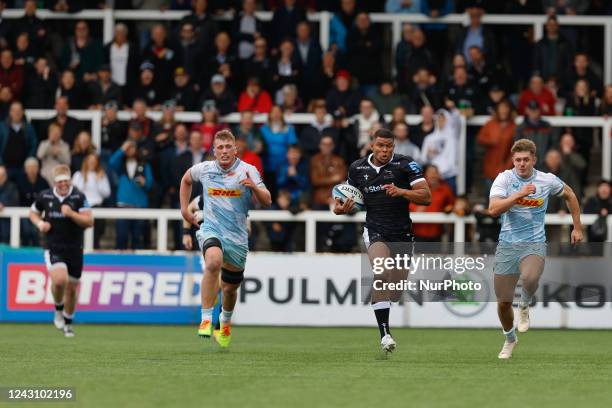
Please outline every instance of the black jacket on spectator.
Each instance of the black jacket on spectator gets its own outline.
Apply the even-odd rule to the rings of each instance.
[[[573,93],[575,85],[578,80],[585,80],[588,82],[590,90],[595,92],[596,95],[601,96],[601,91],[603,88],[603,82],[600,76],[594,73],[592,69],[589,67],[584,75],[578,75],[573,66],[572,68],[568,74],[567,73],[566,80],[562,82],[565,86],[562,89],[565,94],[564,96],[569,96]]]
[[[347,36],[348,63],[351,74],[358,79],[360,85],[377,85],[382,79],[383,74],[381,61],[382,57],[382,47],[379,33],[371,26],[364,34],[354,26],[349,32]]]
[[[273,17],[270,25],[271,29],[271,47],[275,48],[279,46],[281,41],[285,38],[290,38],[292,39],[296,37],[296,28],[299,22],[306,20],[306,14],[304,9],[296,4],[296,6],[291,10],[289,10],[284,6],[277,8],[273,15]]]
[[[298,58],[293,54],[291,58],[291,75],[282,75],[280,71],[279,63],[279,59],[274,59],[271,66],[272,70],[271,69],[272,78],[271,87],[269,90],[273,99],[274,99],[274,93],[283,87],[284,85],[289,84],[299,85],[302,69],[301,64]]]
[[[223,116],[236,111],[236,98],[231,90],[227,89],[221,94],[217,96],[208,88],[203,94],[200,100],[200,103],[196,110],[200,110],[206,100],[214,100],[219,114]]]
[[[116,120],[102,125],[101,130],[101,139],[102,148],[110,150],[112,153],[119,149],[127,137],[128,129],[127,122]]]
[[[327,111],[333,114],[337,110],[342,107],[344,108],[346,116],[352,116],[358,112],[361,96],[359,92],[350,89],[345,92],[341,92],[335,87],[328,91],[326,98],[326,103]]]
[[[214,46],[214,40],[218,30],[217,24],[212,14],[208,13],[200,17],[192,13],[192,14],[185,16],[180,22],[178,26],[182,26],[184,23],[188,23],[192,24],[195,30],[204,55],[209,55],[213,52]]]
[[[254,36],[252,34],[244,33],[240,31],[240,26],[242,18],[242,13],[236,13],[231,25],[231,29],[230,32],[232,44],[236,49],[236,54],[238,55],[237,49],[241,42],[248,42],[253,44],[255,40]],[[267,37],[264,26],[263,22],[257,18],[255,18],[255,31],[259,33],[265,37]]]
[[[397,66],[398,84],[401,90],[405,92],[409,89],[413,82],[413,75],[421,68],[426,68],[431,72],[435,72],[434,56],[428,48],[424,46],[417,48],[411,46],[402,51],[402,55],[397,57]]]
[[[155,80],[150,84],[145,86],[139,82],[134,86],[132,96],[129,102],[130,106],[136,99],[144,99],[147,105],[150,107],[161,104],[168,98],[164,94],[156,84]]]
[[[270,90],[271,88],[272,77],[273,67],[273,63],[272,59],[268,58],[260,61],[256,60],[252,56],[252,58],[243,63],[243,71],[242,78],[244,82],[240,88],[242,89],[249,78],[254,77],[258,77],[261,87],[266,90]]]
[[[545,81],[551,76],[562,77],[567,71],[567,67],[571,66],[573,55],[573,49],[569,41],[568,42],[560,33],[558,39],[554,41],[549,40],[546,36],[537,42],[534,50],[533,65],[534,70],[538,71]]]
[[[210,85],[210,81],[213,75],[222,73],[219,70],[222,64],[216,52],[215,55],[209,57],[206,61],[200,79],[200,89],[206,89]],[[231,75],[226,81],[228,85],[233,87],[240,77],[239,70],[236,57],[232,54],[228,53],[225,57],[223,64],[229,64]]]
[[[413,83],[413,88],[408,94],[408,113],[413,114],[418,114],[423,106],[427,105],[431,105],[434,110],[442,107],[442,95],[439,89],[436,85],[432,85],[424,89],[417,87]]]
[[[49,188],[47,181],[42,177],[38,174],[36,181],[32,184],[25,174],[23,173],[18,176],[17,183],[17,187],[19,194],[19,206],[24,207],[30,207],[37,197],[39,192]]]
[[[319,42],[311,39],[308,45],[308,49],[306,59],[302,59],[299,47],[299,43],[296,41],[294,45],[294,59],[298,61],[300,65],[301,78],[299,82],[299,95],[307,102],[314,94],[312,91],[314,86],[319,79],[321,67],[322,54],[322,50]]]
[[[190,81],[187,85],[183,87],[179,87],[175,85],[170,95],[170,99],[174,100],[177,107],[182,107],[186,111],[190,111],[199,110],[200,107],[197,106],[198,96],[196,91],[192,82]]]
[[[166,100],[172,88],[172,80],[175,70],[178,66],[179,60],[177,51],[174,49],[166,42],[165,47],[165,51],[162,56],[157,54],[154,50],[154,45],[150,44],[143,52],[142,61],[148,61],[152,63],[154,67],[154,75],[153,84],[156,90],[156,97],[161,101]]]
[[[104,89],[99,81],[93,81],[88,84],[89,94],[88,105],[103,105],[110,101],[115,101],[121,106],[123,102],[123,99],[121,87],[111,81],[110,85],[105,89]]]
[[[321,139],[323,135],[330,134],[334,137],[337,133],[334,128],[326,127],[320,130],[312,125],[308,125],[300,132],[299,143],[300,147],[302,148],[304,159],[309,162],[310,158],[318,153],[319,153],[319,144]]]
[[[76,82],[72,88],[68,89],[65,88],[60,84],[57,90],[56,96],[65,96],[68,100],[69,105],[71,109],[86,109],[88,104],[89,96],[83,84]]]
[[[485,58],[488,64],[493,64],[496,62],[495,47],[494,36],[491,30],[487,27],[483,25],[482,28],[482,34],[484,43],[483,46],[483,50]],[[463,54],[463,50],[465,41],[469,31],[471,27],[466,27],[462,28],[456,39],[455,46],[455,53]]]
[[[45,22],[35,15],[29,16],[24,15],[24,16],[18,19],[14,20],[10,26],[13,35],[23,32],[27,32],[29,35],[30,43],[41,51],[46,42],[47,34],[47,28]]]
[[[62,130],[62,138],[71,149],[78,134],[78,133],[85,129],[84,124],[78,120],[68,115],[66,121],[64,124]],[[38,138],[39,142],[43,140],[47,139],[48,127],[51,123],[55,122],[61,125],[57,120],[57,116],[54,116],[47,121],[43,123],[43,127],[38,133]]]
[[[482,97],[479,86],[468,80],[464,86],[460,86],[453,82],[448,84],[446,92],[447,97],[455,103],[458,108],[473,108],[476,114],[483,113],[483,104]]]
[[[32,109],[49,109],[53,108],[55,97],[55,93],[58,87],[58,81],[55,74],[52,70],[49,74],[47,79],[44,79],[42,75],[39,75],[35,72],[31,72],[27,75],[27,79],[24,83],[24,96],[23,94],[24,107]]]
[[[200,83],[200,79],[204,67],[201,65],[204,61],[206,56],[202,54],[202,47],[196,36],[196,40],[188,44],[182,44],[180,41],[177,48],[178,58],[178,65],[184,68],[189,75],[192,82],[197,84]]]
[[[546,153],[549,149],[558,146],[559,139],[558,134],[555,129],[551,127],[550,123],[542,119],[540,119],[537,123],[531,122],[526,116],[524,121],[516,130],[514,141],[525,138],[534,142],[536,146],[536,151],[537,161],[535,167],[540,170],[544,165],[544,161]]]

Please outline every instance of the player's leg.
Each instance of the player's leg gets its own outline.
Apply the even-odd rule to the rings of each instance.
[[[510,358],[514,347],[518,341],[514,327],[514,315],[512,305],[514,297],[515,288],[519,278],[520,274],[508,274],[504,275],[495,273],[494,278],[494,286],[497,299],[497,307],[498,315],[503,331],[505,337],[505,341],[501,351],[497,357],[504,359]]]
[[[68,268],[68,280],[64,296],[64,303],[65,305],[63,313],[64,321],[64,333],[65,337],[74,337],[74,331],[72,325],[76,309],[77,298],[79,282],[82,274],[83,262],[83,254],[82,250],[75,250],[77,251],[72,251],[66,255],[66,259]]]
[[[68,282],[68,272],[66,263],[60,260],[56,254],[46,250],[44,254],[46,264],[51,282],[51,290],[55,305],[54,322],[55,327],[61,331],[64,327],[64,320],[62,314],[64,310],[64,294],[66,286]]]
[[[539,255],[532,254],[523,258],[520,263],[520,267],[522,283],[521,296],[519,303],[518,313],[519,317],[517,327],[519,332],[526,332],[529,328],[530,323],[529,310],[530,303],[538,287],[540,278],[543,272],[544,266],[544,258]]]
[[[201,322],[198,331],[198,335],[209,338],[212,334],[213,328],[212,319],[213,311],[219,289],[219,277],[221,268],[223,261],[223,254],[220,239],[212,237],[205,240],[201,246],[204,258],[204,272],[201,283]]]

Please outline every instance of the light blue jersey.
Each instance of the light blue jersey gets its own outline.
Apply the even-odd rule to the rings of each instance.
[[[189,170],[193,181],[202,183],[203,192],[203,221],[197,234],[200,247],[208,238],[217,238],[221,242],[224,255],[224,261],[243,268],[248,250],[248,239],[247,220],[248,212],[252,199],[252,190],[238,183],[249,176],[258,187],[265,187],[260,175],[255,167],[238,159],[234,163],[227,171],[220,167],[217,161],[208,161],[197,164]]]
[[[504,171],[497,176],[490,191],[490,198],[496,197],[505,198],[519,191],[527,184],[533,184],[536,188],[536,193],[522,198],[518,202],[502,215],[502,224],[499,239],[499,243],[522,243],[526,242],[537,243],[546,243],[545,228],[545,215],[550,195],[559,195],[563,192],[564,184],[558,177],[551,173],[545,173],[534,169],[531,177],[524,179],[517,175],[514,169]]]

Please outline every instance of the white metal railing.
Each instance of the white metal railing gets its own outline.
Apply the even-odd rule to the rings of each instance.
[[[365,213],[361,212],[353,216],[338,216],[329,211],[307,211],[294,215],[288,211],[266,210],[250,211],[249,217],[251,221],[284,222],[305,222],[305,253],[316,253],[316,222],[354,222],[361,223],[365,222]],[[156,249],[159,253],[168,251],[168,221],[183,220],[180,211],[175,209],[134,209],[112,208],[93,208],[94,217],[100,219],[135,219],[156,221],[157,226]],[[465,228],[467,224],[475,224],[476,220],[474,216],[461,217],[454,214],[436,213],[411,213],[412,222],[417,223],[454,224],[454,242],[460,243],[465,242]],[[20,247],[20,218],[28,218],[29,208],[21,207],[5,207],[0,213],[0,218],[10,218],[10,246],[15,247]],[[572,225],[571,215],[547,214],[545,221],[547,225]],[[85,249],[89,251],[93,250],[93,228],[88,228],[85,233]],[[581,219],[583,224],[590,225],[597,219],[597,215],[588,215],[582,214]],[[607,242],[612,242],[612,216],[607,217],[608,233]]]
[[[571,117],[551,116],[544,118],[554,126],[590,127],[602,129],[602,177],[610,180],[612,173],[612,118],[605,119],[601,117]],[[466,164],[467,126],[481,126],[490,120],[490,116],[475,116],[467,120],[461,115],[461,128],[459,144],[458,159],[457,191],[460,195],[466,192]],[[79,120],[91,120],[91,133],[93,142],[97,147],[101,147],[101,130],[102,112],[97,110],[71,110],[70,114]],[[26,114],[30,120],[45,120],[55,115],[55,110],[27,109]],[[314,115],[301,113],[286,115],[287,122],[293,124],[308,124],[314,122]],[[201,112],[175,112],[176,121],[192,123],[202,121]],[[220,119],[225,123],[232,124],[239,123],[240,113],[232,113]],[[419,124],[422,119],[420,115],[407,115],[406,119],[409,124],[414,125]],[[121,111],[118,115],[119,120],[128,120],[132,117],[132,113],[128,111]],[[160,120],[162,113],[158,111],[148,111],[147,116],[154,120]],[[259,114],[254,117],[256,123],[264,123],[268,116],[264,114]],[[520,124],[524,118],[520,117],[516,119],[516,123]],[[384,120],[389,121],[391,116],[387,115]]]
[[[129,20],[144,21],[148,20],[171,21],[181,20],[189,11],[129,10],[119,10],[105,9],[103,10],[84,10],[77,13],[58,13],[48,10],[38,10],[36,14],[39,18],[68,20],[75,19],[103,20],[103,39],[105,43],[112,40],[115,20]],[[401,39],[402,33],[402,25],[408,23],[417,24],[432,23],[455,24],[467,25],[469,21],[467,14],[451,14],[438,18],[431,18],[422,14],[384,13],[370,13],[371,22],[391,25],[392,39],[392,52],[394,52],[395,46]],[[574,16],[560,15],[557,19],[561,25],[582,26],[600,26],[604,28],[604,78],[606,83],[612,83],[612,19],[608,16]],[[498,15],[492,14],[483,16],[483,24],[502,25],[529,25],[533,27],[536,41],[543,36],[546,15]],[[329,48],[329,24],[333,15],[329,12],[308,13],[308,20],[319,23],[319,40],[324,50]],[[2,14],[2,18],[15,19],[23,16],[24,11],[19,9],[6,9]],[[256,16],[265,22],[272,19],[272,12],[257,11]],[[233,16],[229,13],[222,16],[215,16],[219,19],[228,20]]]

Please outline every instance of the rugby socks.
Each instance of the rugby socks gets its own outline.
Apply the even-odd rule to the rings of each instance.
[[[522,288],[521,291],[521,297],[519,303],[519,307],[524,309],[525,308],[529,306],[531,301],[532,295],[530,295],[526,292],[524,288]]]
[[[383,301],[372,304],[373,309],[375,314],[379,329],[381,338],[390,333],[389,322],[389,318],[391,303],[388,301]]]
[[[220,317],[220,322],[226,324],[231,322],[231,318],[233,313],[233,311],[228,311],[224,309],[223,308]]]
[[[66,325],[71,325],[74,317],[74,314],[67,314],[64,310],[63,314],[64,320]]]
[[[62,312],[64,309],[64,303],[56,303],[55,306],[55,310],[59,312]]]
[[[504,336],[505,334],[506,340],[510,343],[511,343],[515,342],[517,338],[515,332],[515,328],[513,327],[508,331],[506,333],[506,331],[502,329]]]
[[[201,322],[208,321],[212,322],[213,308],[201,308]]]

